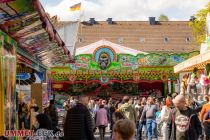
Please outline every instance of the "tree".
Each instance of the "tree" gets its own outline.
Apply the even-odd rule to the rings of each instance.
[[[195,20],[190,22],[189,25],[192,27],[193,33],[195,36],[196,41],[197,45],[199,45],[205,41],[206,37],[206,17],[208,13],[209,11],[210,13],[210,1],[206,6],[206,7],[198,11],[194,16],[196,17]]]
[[[159,21],[169,21],[168,17],[166,15],[162,14],[159,16]]]

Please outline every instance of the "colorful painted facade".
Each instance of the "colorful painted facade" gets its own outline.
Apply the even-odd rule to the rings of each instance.
[[[16,125],[17,119],[17,115],[15,114],[16,110],[16,89],[15,91],[16,83],[16,51],[17,45],[16,41],[0,30],[0,84],[0,111],[0,136],[4,135],[4,130],[11,130],[19,128]]]
[[[137,83],[145,81],[148,82],[159,82],[176,81],[178,78],[178,74],[175,74],[173,70],[173,66],[186,60],[200,53],[199,52],[195,52],[179,54],[157,54],[153,53],[149,54],[143,52],[134,56],[130,54],[120,54],[116,53],[116,50],[109,46],[99,46],[94,50],[93,54],[82,54],[75,56],[75,64],[69,64],[64,67],[63,66],[59,67],[55,67],[51,68],[51,75],[53,84],[52,88],[57,89],[61,89],[65,87],[61,84],[85,84],[87,85],[93,83],[97,83],[103,86],[106,86],[113,83]]]

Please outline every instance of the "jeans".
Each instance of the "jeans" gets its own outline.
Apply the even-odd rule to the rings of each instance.
[[[137,120],[136,125],[137,136],[139,134],[139,130],[140,124]]]
[[[147,118],[146,123],[148,134],[148,140],[152,140],[153,136],[154,138],[155,136],[156,140],[158,139],[157,134],[157,124],[155,119],[148,119]]]
[[[144,139],[142,137],[142,131],[143,127],[145,128],[144,132],[145,138],[147,136],[146,132],[147,134],[146,129],[146,127],[144,127],[145,125],[145,123],[139,122],[138,129],[137,130],[139,131],[137,131],[139,135],[139,140],[140,140]]]

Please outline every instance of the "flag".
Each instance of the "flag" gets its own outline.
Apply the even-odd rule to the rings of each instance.
[[[79,4],[76,4],[70,7],[70,11],[76,11],[81,9],[81,3],[77,3]]]

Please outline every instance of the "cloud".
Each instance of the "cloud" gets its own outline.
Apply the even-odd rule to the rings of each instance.
[[[158,18],[159,14],[164,14],[168,16],[170,20],[187,20],[200,9],[204,7],[209,1],[210,0],[91,0],[85,1],[83,0],[82,4],[82,8],[84,12],[84,15],[86,19],[87,20],[92,17],[96,18],[96,20],[105,20],[109,17],[111,17],[115,20],[148,20],[149,15],[150,16],[154,16]],[[69,7],[74,4],[82,1],[80,0],[62,0],[61,2],[56,5],[52,5],[52,2],[49,3],[44,5],[46,11],[50,13],[52,15],[58,15],[61,19],[62,20],[76,20],[79,16],[79,12],[72,12],[68,11]],[[41,1],[45,1],[47,0],[43,0]],[[52,0],[55,1],[57,0]]]

